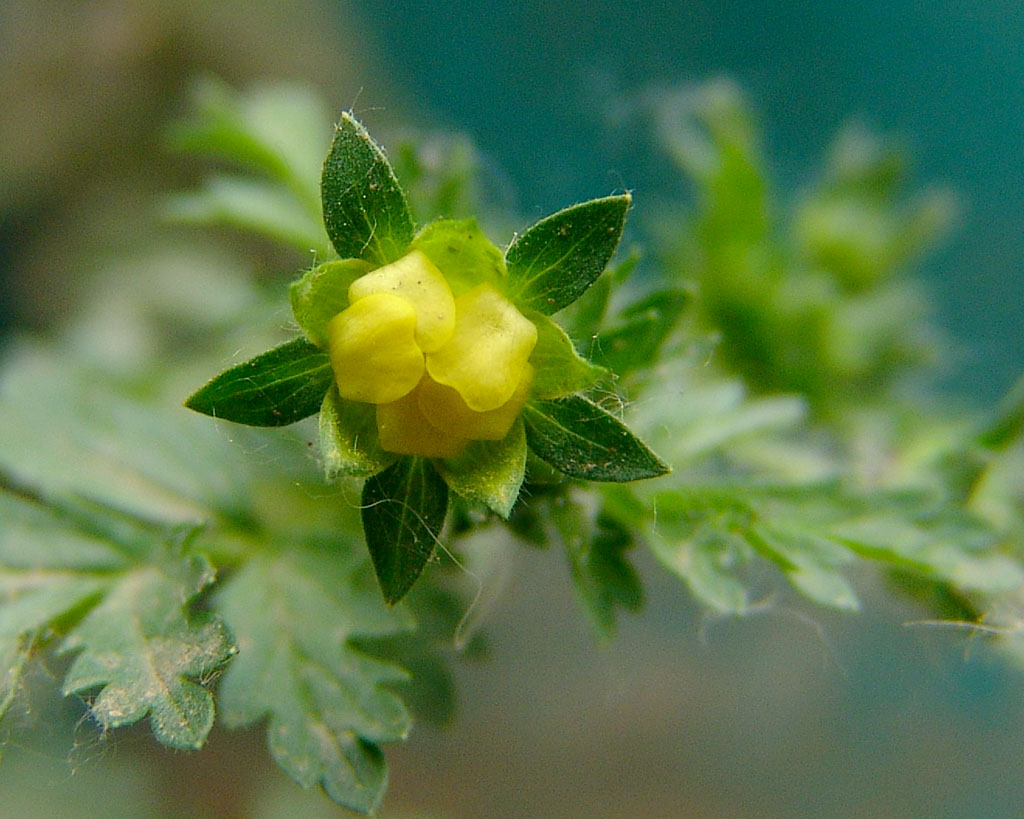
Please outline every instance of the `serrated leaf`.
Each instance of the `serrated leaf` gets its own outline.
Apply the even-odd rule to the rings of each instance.
[[[221,718],[230,726],[243,726],[268,716],[268,744],[277,763],[297,782],[307,788],[320,784],[332,799],[352,809],[370,812],[380,803],[387,779],[384,757],[375,744],[404,738],[409,728],[409,716],[403,704],[386,686],[406,677],[400,669],[353,649],[352,639],[399,634],[412,628],[411,618],[401,610],[386,610],[373,588],[365,560],[354,560],[351,552],[326,543],[321,546],[252,559],[213,598],[214,609],[228,622],[241,650],[226,672],[219,689]]]
[[[528,317],[538,329],[537,343],[529,359],[536,372],[531,391],[537,397],[543,399],[561,398],[591,388],[608,374],[606,370],[593,364],[579,355],[569,337],[556,323],[546,316],[532,310]]]
[[[186,400],[185,405],[190,409],[221,419],[252,426],[282,426],[296,422],[319,411],[325,395],[333,382],[333,373],[328,355],[304,338],[297,338],[221,373]]]
[[[552,314],[577,300],[603,272],[620,241],[632,196],[626,194],[593,200],[570,207],[549,216],[534,224],[512,242],[505,255],[509,279],[509,296],[521,306],[534,309],[545,314]]]
[[[448,495],[447,485],[427,459],[405,457],[365,482],[362,497],[362,515],[365,537],[385,601],[390,605],[397,603],[411,587],[432,555],[446,516]]]
[[[364,127],[350,113],[344,112],[337,126],[332,144],[323,168],[321,187],[324,219],[328,235],[340,258],[361,258],[384,265],[401,257],[414,236],[414,227],[406,197],[383,151],[371,138]]]
[[[332,386],[324,399],[319,418],[319,442],[322,461],[327,480],[334,480],[341,477],[367,477],[383,470],[395,460],[395,456],[381,449],[377,433],[375,405],[343,400],[338,393],[336,386]]]
[[[314,268],[292,283],[289,289],[290,299],[294,317],[308,339],[323,350],[328,350],[327,324],[336,315],[349,306],[348,289],[353,282],[373,269],[373,265],[361,259],[343,259],[324,263]]]
[[[506,273],[504,258],[500,250],[484,236],[475,219],[456,220],[450,219],[440,219],[429,224],[414,238],[411,248],[420,250],[438,267],[456,296],[480,284],[487,283],[502,288]]]
[[[230,176],[216,176],[207,180],[200,191],[177,195],[169,199],[163,210],[164,216],[170,220],[189,224],[222,225],[252,232],[291,246],[302,252],[314,251],[319,258],[330,257],[333,253],[318,212],[311,213],[290,191],[276,184],[259,180]]]
[[[686,303],[686,297],[682,291],[672,290],[655,293],[625,308],[613,328],[598,333],[595,345],[595,356],[618,375],[654,365],[662,345],[675,326]]]
[[[507,519],[518,497],[525,473],[527,450],[525,431],[521,419],[517,419],[504,439],[500,441],[471,441],[460,455],[455,458],[437,462],[438,469],[448,486],[467,501],[482,503],[503,518]]]
[[[624,482],[665,475],[670,469],[618,419],[581,396],[570,396],[566,398],[551,401],[535,400],[528,403],[523,413],[529,447],[541,458],[568,476],[590,480]]]
[[[199,590],[193,585],[154,566],[141,566],[122,575],[99,604],[93,608],[63,642],[62,652],[79,652],[65,678],[63,688],[65,695],[100,689],[90,706],[90,713],[105,730],[134,723],[148,714],[155,737],[163,744],[180,749],[200,749],[215,719],[212,693],[196,680],[208,678],[236,651],[221,622],[208,615],[190,615],[183,599],[191,599]]]

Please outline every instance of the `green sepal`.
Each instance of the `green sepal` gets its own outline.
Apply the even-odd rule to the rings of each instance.
[[[499,441],[472,440],[460,455],[454,458],[437,462],[438,469],[449,487],[467,501],[482,503],[504,519],[508,518],[518,497],[525,476],[527,449],[525,430],[521,419],[517,418],[506,437]]]
[[[609,330],[600,332],[597,337],[594,355],[614,372],[622,374],[652,365],[657,359],[657,355],[662,345],[675,327],[686,303],[686,294],[679,290],[665,290],[650,295],[630,305],[621,312],[619,321]]]
[[[570,396],[553,401],[533,400],[526,405],[523,414],[529,447],[542,459],[570,477],[599,481],[624,482],[660,476],[669,472],[670,468],[663,462],[619,420],[582,396]]]
[[[528,317],[538,329],[537,342],[529,360],[535,369],[535,377],[531,388],[534,395],[542,399],[560,398],[591,388],[609,373],[606,369],[593,364],[579,355],[566,333],[551,319],[536,311],[530,311]]]
[[[321,184],[324,220],[328,235],[340,258],[360,258],[384,264],[394,261],[402,255],[413,237],[414,225],[406,197],[383,150],[374,142],[365,129],[349,112],[341,115],[323,170]]]
[[[361,259],[350,258],[324,263],[310,270],[290,285],[289,292],[294,317],[300,328],[313,343],[325,351],[328,347],[327,324],[332,318],[349,306],[348,289],[353,282],[373,269],[373,264]]]
[[[285,426],[312,415],[319,411],[325,394],[333,382],[333,374],[328,355],[301,336],[221,373],[186,400],[185,406],[195,411],[225,420],[252,426]]]
[[[503,290],[506,276],[505,262],[501,251],[485,237],[474,219],[457,220],[441,219],[428,224],[413,241],[410,249],[419,249],[439,268],[456,296],[482,283],[489,283]]]
[[[448,486],[427,459],[404,457],[382,472],[367,479],[362,492],[362,518],[365,536],[375,571],[386,603],[393,606],[403,597],[418,577],[432,555],[447,512]]]
[[[368,477],[381,471],[393,463],[396,457],[380,448],[376,423],[376,410],[374,405],[344,400],[340,396],[336,386],[332,386],[324,398],[319,417],[319,444],[325,476],[328,481],[344,477]]]
[[[550,315],[576,301],[603,272],[620,241],[631,196],[627,194],[591,200],[565,209],[538,221],[510,244],[505,256],[509,279],[509,296],[522,307],[531,308]]]

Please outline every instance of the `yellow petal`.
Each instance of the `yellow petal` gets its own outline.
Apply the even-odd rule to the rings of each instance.
[[[374,294],[353,303],[329,321],[327,329],[330,357],[340,396],[350,400],[380,404],[394,401],[410,392],[423,376],[425,358],[414,337],[417,317],[414,307],[403,298],[389,294]]]
[[[430,378],[424,378],[416,391],[420,409],[427,420],[441,431],[472,440],[503,440],[526,402],[534,376],[533,366],[527,363],[516,389],[509,401],[494,410],[479,412],[471,410],[455,389],[437,383]]]
[[[458,455],[467,443],[466,439],[443,432],[431,424],[419,409],[418,389],[396,401],[377,405],[376,416],[379,441],[382,448],[388,452],[426,457],[449,458]]]
[[[455,323],[455,304],[451,291],[442,273],[421,251],[416,250],[396,261],[362,276],[350,285],[348,293],[350,304],[374,294],[385,293],[401,297],[414,306],[417,315],[416,340],[423,352],[431,352],[438,349],[451,337]]]
[[[436,382],[456,389],[471,410],[482,412],[496,409],[509,401],[520,382],[524,368],[537,340],[537,329],[514,305],[489,284],[482,284],[455,299],[456,321],[454,334],[443,347],[427,356],[427,371]]]

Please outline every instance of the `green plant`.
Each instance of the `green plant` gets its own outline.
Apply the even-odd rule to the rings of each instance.
[[[202,748],[215,718],[230,728],[265,720],[270,753],[293,779],[361,812],[379,806],[388,780],[382,745],[408,736],[412,710],[437,717],[452,709],[443,646],[469,603],[461,565],[524,543],[564,551],[574,593],[599,639],[612,637],[619,613],[639,610],[644,594],[629,551],[642,544],[710,610],[743,616],[767,588],[841,611],[860,607],[855,571],[875,566],[937,616],[970,623],[984,615],[1014,650],[1016,599],[1022,584],[1021,389],[993,413],[960,413],[907,396],[902,386],[927,360],[925,305],[901,268],[938,222],[939,199],[909,210],[894,200],[893,156],[864,134],[848,133],[821,188],[789,209],[769,210],[753,124],[735,87],[712,82],[662,107],[662,133],[698,189],[697,212],[672,223],[647,270],[634,253],[600,276],[619,241],[629,197],[597,199],[540,221],[499,252],[465,216],[474,190],[467,160],[431,168],[412,141],[395,147],[398,174],[354,119],[344,116],[329,149],[330,124],[308,94],[269,90],[237,96],[214,84],[203,87],[195,119],[173,132],[179,146],[228,161],[229,169],[167,206],[177,221],[226,224],[315,255],[315,264],[290,289],[295,327],[282,341],[284,286],[233,278],[215,263],[174,301],[161,287],[163,271],[140,266],[135,279],[112,286],[124,314],[149,316],[146,333],[132,337],[105,308],[81,319],[85,337],[120,329],[121,346],[101,362],[73,331],[51,343],[23,341],[8,350],[0,380],[0,717],[17,709],[26,668],[48,656],[70,657],[61,690],[84,697],[93,720],[105,731],[148,718],[158,742],[180,749]],[[416,435],[408,452],[380,446],[381,424],[371,403],[339,395],[333,320],[369,295],[352,296],[352,284],[407,257],[416,251],[444,276],[454,299],[485,284],[504,296],[537,334],[526,361],[500,388],[527,386],[499,439],[466,434],[458,452],[436,454]],[[268,430],[212,421],[180,408],[180,398],[240,348],[255,354],[189,398],[194,409]],[[324,214],[320,213],[319,162],[326,152]],[[412,214],[442,216],[416,234]],[[627,430],[624,417],[673,471]],[[144,336],[149,355],[134,358]]]

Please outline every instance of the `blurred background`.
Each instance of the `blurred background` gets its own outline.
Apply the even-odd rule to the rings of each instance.
[[[740,82],[760,115],[780,200],[812,178],[835,131],[852,117],[901,140],[915,159],[914,181],[952,188],[961,203],[954,230],[921,269],[935,298],[939,321],[962,352],[943,368],[944,388],[984,405],[1006,390],[1024,366],[1024,231],[1024,106],[1024,4],[1004,2],[770,3],[760,0],[529,2],[506,0],[250,3],[239,0],[5,0],[0,13],[0,332],[50,332],[68,320],[96,277],[113,268],[130,277],[129,259],[181,247],[183,231],[160,224],[159,197],[193,183],[198,170],[166,148],[165,128],[187,111],[193,80],[211,73],[237,87],[283,79],[312,84],[337,109],[352,107],[382,139],[403,129],[458,132],[473,140],[483,156],[485,181],[526,223],[568,203],[626,188],[634,191],[633,240],[664,203],[686,197],[686,185],[652,140],[648,101],[661,90],[726,74]],[[608,648],[597,649],[575,608],[557,555],[524,554],[505,594],[488,618],[492,652],[486,662],[458,665],[460,709],[448,728],[418,727],[407,746],[388,749],[392,782],[383,815],[457,817],[1017,816],[1024,807],[1024,677],[963,634],[901,625],[918,615],[881,594],[860,616],[805,615],[777,605],[741,622],[707,622],[674,580],[641,558],[649,603]],[[22,816],[328,816],[342,813],[318,794],[303,794],[272,766],[259,731],[215,734],[205,752],[189,757],[155,748],[145,727],[100,740],[87,724],[56,728],[72,706],[52,698],[40,671],[26,741],[5,748],[0,777],[2,812]],[[285,283],[306,262],[251,245],[242,251],[252,270]]]

